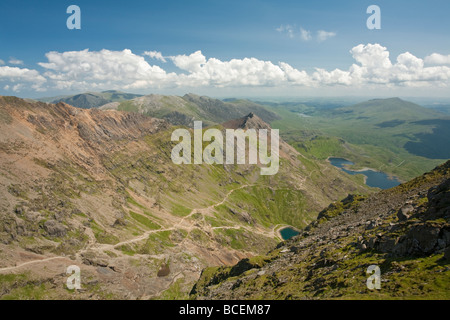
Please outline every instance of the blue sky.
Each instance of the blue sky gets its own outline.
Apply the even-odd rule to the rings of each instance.
[[[47,1],[1,0],[0,5],[0,94],[35,97],[78,92],[86,89],[105,90],[110,88],[143,93],[174,93],[195,92],[217,96],[244,95],[290,95],[359,95],[363,92],[391,95],[395,93],[448,96],[450,80],[450,2],[442,0],[420,1],[264,1],[260,0],[240,1],[195,0],[189,1],[82,1]],[[370,30],[366,28],[367,6],[377,4],[381,9],[381,30]],[[66,8],[73,3],[81,8],[81,30],[68,30]],[[152,58],[146,52],[159,52],[165,60]],[[119,64],[122,68],[115,81],[114,64]],[[96,70],[106,71],[103,77],[90,74]],[[65,57],[63,52],[80,52],[74,57]],[[387,66],[384,52],[388,52],[392,66]],[[372,65],[366,59],[379,59],[380,65]],[[409,53],[400,63],[396,63],[397,56]],[[50,52],[57,52],[52,61],[45,55]],[[320,41],[319,32],[329,35]],[[358,44],[364,47],[350,53]],[[77,65],[85,64],[84,70],[77,69]],[[132,53],[119,54],[128,48]],[[138,78],[133,75],[144,69]],[[423,67],[416,58],[425,62]],[[60,61],[57,66],[49,63]],[[323,70],[317,74],[316,67]],[[89,48],[89,53],[80,53]],[[354,64],[361,68],[350,68]]]

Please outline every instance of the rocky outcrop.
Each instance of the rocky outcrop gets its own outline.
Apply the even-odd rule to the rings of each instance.
[[[65,236],[67,232],[67,228],[62,224],[55,220],[49,220],[44,223],[44,229],[49,236],[56,237],[63,237]]]
[[[414,210],[414,207],[410,205],[407,205],[403,207],[398,211],[397,216],[399,220],[399,221],[403,221],[407,220],[410,216],[410,214],[408,214]]]

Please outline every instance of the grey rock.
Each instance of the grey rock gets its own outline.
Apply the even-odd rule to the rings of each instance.
[[[421,224],[416,226],[415,226],[407,233],[407,237],[409,237],[418,242],[419,249],[425,253],[431,252],[436,245],[439,237],[440,229],[439,227]]]
[[[380,242],[378,248],[380,251],[385,252],[390,252],[393,250],[397,243],[397,239],[389,238],[383,238]]]
[[[67,233],[67,229],[64,225],[59,222],[58,222],[55,220],[49,220],[44,223],[44,229],[50,236],[61,237],[65,236]]]
[[[367,244],[369,248],[374,248],[376,244],[377,240],[375,237],[373,237],[368,240],[368,244]]]
[[[407,206],[403,206],[397,213],[397,216],[399,220],[399,221],[403,221],[407,220],[410,216],[410,213],[413,212],[414,208],[412,205],[405,205]]]

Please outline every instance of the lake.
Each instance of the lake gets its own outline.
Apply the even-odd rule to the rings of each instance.
[[[366,175],[366,184],[371,187],[376,187],[382,189],[388,189],[399,185],[401,183],[396,179],[391,179],[388,175],[383,172],[375,171],[371,170],[357,171],[349,170],[344,167],[346,165],[353,165],[354,163],[345,159],[341,158],[329,158],[329,162],[334,166],[341,169],[345,172],[352,175],[361,174]]]
[[[287,227],[280,230],[280,234],[283,240],[287,240],[299,234],[299,232],[289,227]]]

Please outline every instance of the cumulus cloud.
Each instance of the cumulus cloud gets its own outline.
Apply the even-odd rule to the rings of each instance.
[[[426,57],[425,58],[425,63],[433,65],[450,65],[450,55],[444,55],[436,53],[434,53]]]
[[[450,66],[446,65],[445,55],[433,54],[423,59],[405,51],[392,60],[387,48],[377,44],[359,44],[349,51],[355,62],[345,69],[326,70],[318,67],[312,72],[298,69],[285,62],[274,63],[252,57],[225,61],[212,57],[206,57],[200,50],[189,54],[182,54],[168,57],[157,51],[148,51],[141,55],[134,54],[131,50],[113,51],[108,50],[94,51],[89,50],[62,52],[50,52],[46,54],[47,62],[38,63],[44,69],[42,73],[27,68],[0,66],[0,83],[4,90],[44,90],[48,88],[55,90],[76,90],[129,89],[149,90],[162,88],[215,87],[314,87],[338,86],[364,89],[368,86],[431,87],[448,87],[450,83]],[[161,67],[152,65],[145,60],[145,56],[170,63],[180,70],[169,73]]]
[[[38,71],[25,68],[2,66],[0,69],[0,82],[9,82],[4,86],[4,90],[9,90],[11,89],[15,92],[19,92],[23,88],[30,88],[36,91],[43,91],[46,89],[41,86],[48,80],[41,75]]]
[[[450,78],[450,68],[445,66],[431,67],[425,67],[423,60],[408,52],[403,53],[398,56],[394,65],[389,58],[389,52],[386,47],[376,44],[369,44],[367,45],[359,45],[355,47],[350,51],[353,57],[360,65],[353,64],[349,70],[352,82],[361,84],[368,83],[396,85],[413,87],[431,85],[431,84],[448,85]]]
[[[188,56],[184,55],[174,56],[170,58],[176,66],[181,69],[190,73],[186,74],[179,74],[177,83],[178,85],[193,86],[215,86],[219,87],[230,86],[270,86],[281,83],[284,79],[284,73],[280,67],[275,65],[269,61],[262,61],[255,58],[233,59],[229,61],[224,61],[214,58],[206,59],[201,51],[197,51]]]
[[[311,77],[308,75],[306,71],[300,71],[294,68],[288,64],[283,62],[280,62],[280,67],[283,71],[285,75],[285,80],[286,78],[287,82],[295,85],[309,86],[313,84],[312,81]]]
[[[144,57],[134,54],[131,50],[127,49],[120,51],[111,51],[106,49],[99,51],[90,51],[87,49],[80,51],[60,52],[50,52],[46,54],[48,62],[38,64],[47,70],[43,75],[54,82],[56,87],[60,89],[73,89],[84,90],[92,88],[140,88],[153,86],[158,88],[158,84],[168,79],[169,75],[163,69],[158,66],[153,66],[146,62]]]
[[[165,58],[163,57],[161,52],[155,51],[147,51],[143,53],[153,59],[155,59],[161,61],[165,63],[167,62]]]
[[[188,56],[186,55],[179,55],[170,57],[170,58],[177,67],[183,70],[188,71],[194,73],[202,70],[202,67],[205,65],[206,61],[206,57],[200,52],[202,51],[196,51]]]
[[[0,59],[0,65],[4,65],[6,63],[4,61]]]
[[[328,39],[337,35],[336,34],[335,32],[330,32],[322,30],[319,30],[317,33],[317,40],[320,42],[326,41]]]

